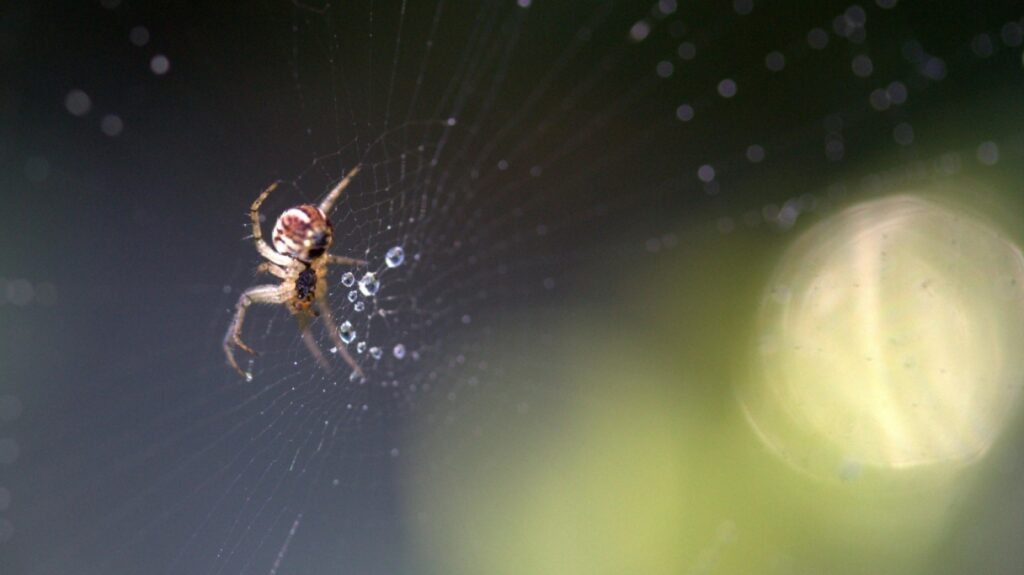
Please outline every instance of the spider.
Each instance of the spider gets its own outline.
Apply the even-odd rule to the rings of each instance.
[[[342,341],[327,304],[328,291],[326,278],[329,264],[355,266],[366,265],[366,261],[327,253],[333,240],[333,228],[328,216],[338,198],[360,170],[361,166],[357,164],[328,194],[318,206],[303,204],[285,210],[276,221],[272,235],[273,249],[263,240],[260,223],[260,206],[278,186],[277,181],[264,190],[251,205],[250,212],[253,239],[258,253],[267,260],[258,265],[256,272],[269,273],[282,281],[276,285],[270,284],[251,287],[242,293],[237,302],[233,319],[223,340],[223,348],[228,362],[245,380],[251,380],[251,375],[240,368],[234,356],[234,346],[254,355],[258,354],[241,340],[241,331],[248,307],[253,304],[283,304],[297,318],[307,348],[324,369],[329,371],[329,366],[308,328],[313,317],[321,317],[329,334],[339,353],[357,377],[363,377],[363,372]]]

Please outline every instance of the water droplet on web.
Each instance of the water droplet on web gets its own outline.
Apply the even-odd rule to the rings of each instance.
[[[820,28],[814,28],[807,34],[807,41],[811,48],[817,50],[823,50],[827,45],[829,40],[827,32]]]
[[[380,359],[382,356],[382,351],[379,347],[375,346],[369,349],[369,352],[371,356],[375,359]]]
[[[862,54],[855,57],[851,63],[852,72],[859,77],[865,78],[870,76],[873,71],[873,61],[866,55]]]
[[[247,382],[251,382],[253,380],[253,376],[251,372],[246,372],[245,374],[245,378]]]
[[[394,346],[393,350],[393,354],[396,359],[403,359],[406,353],[405,345],[399,343]]]
[[[999,148],[997,144],[991,141],[985,141],[978,146],[976,154],[978,159],[982,164],[990,166],[995,165],[999,160]]]
[[[696,46],[691,42],[683,42],[678,46],[677,51],[678,56],[683,60],[693,60],[696,55]]]
[[[356,312],[360,312],[364,311],[365,307],[365,306],[364,302],[360,301],[359,301],[355,303],[353,307]]]
[[[365,341],[360,341],[357,345],[356,349],[358,353],[363,353],[367,350],[367,345]]]
[[[636,42],[641,42],[650,34],[651,28],[648,22],[642,20],[635,23],[631,28],[629,34],[630,39]]]
[[[717,87],[718,94],[725,98],[731,98],[735,96],[737,92],[737,85],[735,81],[729,78],[727,78],[720,81]]]
[[[344,321],[339,328],[339,336],[343,342],[347,344],[352,342],[356,338],[357,334],[352,325],[349,321]]]
[[[129,37],[131,43],[138,47],[144,46],[149,42],[150,36],[148,29],[143,26],[135,26],[130,30]]]
[[[349,302],[355,302],[358,298],[358,293],[356,290],[352,290],[347,293],[347,298]]]
[[[372,296],[378,292],[380,284],[373,272],[367,272],[359,281],[359,291],[365,296]]]
[[[898,81],[894,81],[886,88],[885,92],[888,99],[894,104],[899,105],[904,103],[907,98],[907,90],[906,85]]]
[[[123,131],[124,125],[120,117],[114,114],[108,114],[102,118],[100,126],[103,133],[108,136],[114,137],[118,135]]]
[[[170,65],[169,59],[164,54],[157,54],[150,60],[150,70],[156,75],[164,75],[169,71]]]
[[[893,131],[893,137],[897,144],[904,146],[908,146],[912,144],[914,139],[914,134],[913,127],[908,123],[902,122],[896,126]]]
[[[386,265],[390,268],[394,268],[400,266],[404,261],[405,256],[404,249],[400,246],[395,246],[387,251],[385,261]]]
[[[79,89],[74,89],[69,92],[65,99],[65,106],[70,113],[75,116],[82,116],[88,113],[92,106],[91,98],[83,91]]]
[[[757,144],[753,144],[748,147],[746,152],[746,156],[749,161],[753,163],[759,163],[764,159],[765,155],[765,151],[763,147]]]
[[[346,287],[352,287],[355,283],[355,275],[351,272],[345,272],[342,276],[341,281],[342,285]]]

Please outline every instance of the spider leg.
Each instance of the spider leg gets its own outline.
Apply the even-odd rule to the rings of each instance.
[[[297,319],[304,343],[311,354],[320,366],[328,373],[331,371],[329,362],[327,361],[309,328],[312,317],[310,313],[306,312],[292,312]]]
[[[328,263],[335,264],[353,266],[365,266],[369,262],[363,260],[330,254],[328,256]]]
[[[258,273],[269,273],[279,278],[283,279],[287,279],[287,271],[272,262],[267,261],[262,263],[257,266],[256,271]]]
[[[322,320],[330,338],[337,348],[338,353],[351,368],[356,375],[361,378],[364,377],[363,371],[348,350],[345,344],[341,339],[339,333],[338,328],[333,319],[330,308],[325,297],[317,297],[316,302]],[[323,288],[318,290],[319,294],[326,293],[326,281]]]
[[[319,209],[325,214],[329,214],[334,204],[348,185],[358,174],[362,168],[361,164],[355,166],[328,194],[320,204]]]
[[[234,356],[233,346],[236,346],[251,354],[257,353],[241,340],[241,332],[247,308],[254,303],[280,304],[287,300],[287,292],[277,285],[262,285],[250,288],[241,294],[236,305],[235,314],[223,340],[223,347],[228,363],[243,377],[248,379],[248,375],[239,366]]]
[[[250,208],[250,213],[252,232],[257,251],[265,258],[270,261],[281,266],[285,266],[289,264],[290,259],[286,256],[277,252],[267,244],[263,238],[259,218],[259,209],[263,202],[278,186],[280,182],[274,182],[263,191],[252,204]]]

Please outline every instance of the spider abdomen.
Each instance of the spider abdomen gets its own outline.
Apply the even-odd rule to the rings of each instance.
[[[316,294],[317,277],[315,271],[311,268],[307,268],[300,272],[295,281],[295,292],[297,300],[303,302],[309,302],[313,300]]]
[[[333,233],[331,223],[320,209],[312,205],[300,205],[284,211],[278,219],[274,227],[272,238],[275,250],[280,253],[307,262],[312,261],[325,253],[331,245]]]

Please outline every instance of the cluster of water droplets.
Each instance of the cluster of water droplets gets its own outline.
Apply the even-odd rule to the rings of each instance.
[[[346,296],[347,300],[353,304],[353,310],[358,313],[363,312],[366,308],[366,303],[359,297],[370,298],[375,297],[381,287],[381,281],[375,271],[366,271],[358,280],[356,275],[352,272],[345,272],[341,278],[341,285],[349,289]],[[384,262],[387,269],[393,269],[402,265],[405,260],[405,249],[400,246],[393,246],[386,252]],[[356,341],[358,334],[350,321],[344,321],[339,327],[339,335],[344,344],[350,344]],[[375,360],[381,359],[385,353],[379,346],[371,346],[365,341],[358,341],[355,346],[356,352],[360,354],[367,353]],[[393,347],[392,354],[396,359],[403,359],[407,353],[404,344],[398,343]]]

